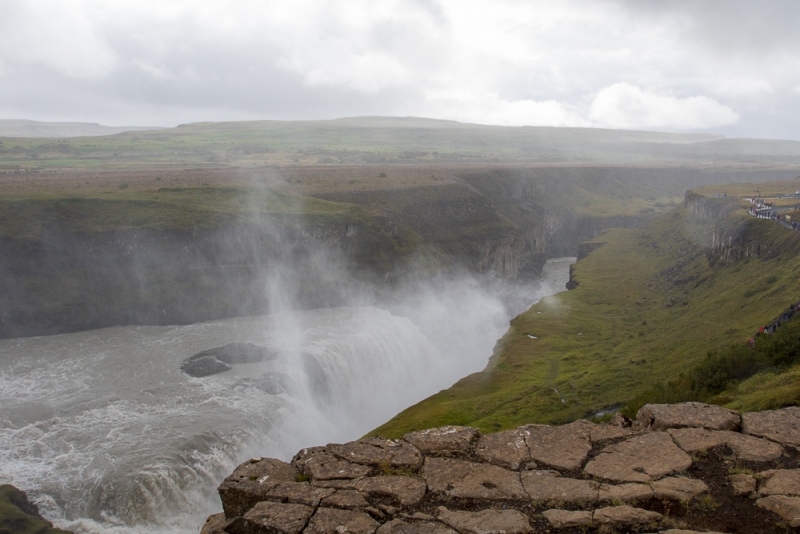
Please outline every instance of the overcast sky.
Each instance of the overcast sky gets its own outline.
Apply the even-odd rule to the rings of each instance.
[[[800,1],[672,0],[555,0],[549,1],[381,0],[226,0],[0,0],[0,118],[94,122],[111,125],[174,125],[185,122],[258,119],[323,119],[363,115],[422,116],[488,124],[571,126],[719,132],[732,136],[800,139]]]

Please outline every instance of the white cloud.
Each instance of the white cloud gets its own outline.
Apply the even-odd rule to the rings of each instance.
[[[706,96],[694,96],[682,98],[648,91],[626,82],[620,82],[607,87],[598,92],[591,105],[589,116],[598,126],[613,128],[634,129],[667,129],[688,130],[710,128],[735,124],[739,119],[739,115],[733,110]]]
[[[70,2],[63,0],[42,0],[34,2],[12,3],[0,12],[0,58],[9,63],[19,63],[31,62],[44,64],[71,77],[82,79],[96,80],[108,74],[115,64],[116,59],[113,51],[99,36],[89,14],[84,9],[84,1]]]
[[[504,99],[493,93],[478,94],[465,92],[458,93],[430,93],[427,97],[426,115],[437,118],[443,118],[481,124],[516,126],[591,126],[590,122],[581,117],[575,107],[553,100],[545,100],[541,101],[526,99],[513,101]]]

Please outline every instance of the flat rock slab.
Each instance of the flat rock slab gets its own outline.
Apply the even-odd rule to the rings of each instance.
[[[369,475],[372,471],[372,467],[352,463],[342,460],[331,454],[327,453],[319,453],[314,455],[305,462],[304,467],[305,474],[314,480],[349,479],[357,478]]]
[[[456,531],[439,522],[431,521],[420,521],[408,523],[399,519],[395,519],[384,524],[378,529],[377,534],[456,534]]]
[[[538,425],[529,425],[520,428],[526,430],[525,440],[534,461],[557,469],[572,470],[580,468],[591,450],[591,443],[590,438],[591,432],[596,425],[587,421],[580,420],[569,424],[560,426]]]
[[[428,489],[433,492],[453,497],[475,499],[504,500],[528,500],[529,498],[522,486],[519,474],[496,466],[446,458],[426,458],[424,466],[425,477]]]
[[[651,485],[655,497],[660,499],[664,498],[687,502],[701,493],[709,491],[708,486],[701,480],[684,477],[669,477],[653,482]]]
[[[593,515],[593,522],[597,525],[608,525],[614,527],[618,527],[644,525],[657,522],[661,520],[663,516],[659,513],[633,507],[626,505],[596,509]]]
[[[218,490],[226,517],[231,518],[243,515],[257,503],[266,499],[266,495],[273,487],[282,482],[296,482],[299,472],[294,466],[276,459],[264,458],[254,458],[241,464],[223,481]]]
[[[326,488],[316,487],[307,482],[280,482],[269,490],[265,495],[265,500],[287,503],[300,504],[315,507],[319,505],[322,500],[334,494],[337,490],[330,488]]]
[[[756,490],[757,484],[757,479],[752,475],[741,473],[736,474],[729,475],[729,480],[736,495],[748,495]]]
[[[533,462],[525,438],[530,432],[522,427],[514,430],[510,430],[481,436],[476,445],[475,450],[476,456],[482,461],[510,469],[517,470]]]
[[[684,470],[692,465],[691,458],[674,443],[670,435],[665,432],[654,432],[638,436],[610,446],[605,449],[586,465],[584,470],[587,474],[608,480],[619,482],[647,482],[671,473]]]
[[[591,442],[595,443],[600,441],[616,439],[623,437],[626,437],[633,434],[634,432],[632,428],[628,427],[613,425],[604,425],[597,425],[591,430],[590,437]]]
[[[304,473],[305,464],[313,457],[320,454],[328,454],[326,448],[318,446],[316,447],[311,447],[302,449],[295,455],[291,461],[291,464],[297,468],[300,472]]]
[[[639,429],[651,428],[655,430],[666,430],[672,428],[697,427],[712,430],[740,430],[742,419],[738,412],[718,406],[695,402],[677,404],[648,404],[642,407],[637,414],[635,427]]]
[[[600,485],[598,496],[600,501],[609,501],[618,500],[622,501],[647,500],[653,497],[653,490],[650,485],[638,483],[627,483],[618,485],[604,484]]]
[[[353,490],[335,490],[335,493],[322,499],[319,506],[352,510],[359,510],[369,507],[369,504],[360,492]]]
[[[572,503],[577,502],[594,502],[598,500],[600,484],[589,480],[582,480],[552,476],[539,476],[536,471],[524,471],[520,476],[523,487],[533,501],[555,501]]]
[[[790,527],[796,527],[800,526],[800,497],[796,497],[780,495],[771,495],[757,500],[756,503],[759,507],[770,511],[778,515],[789,523]]]
[[[668,529],[670,530],[660,531],[659,534],[725,534],[715,531],[699,531],[679,529]]]
[[[386,476],[384,477],[370,477],[362,479],[356,486],[359,491],[371,495],[385,496],[390,498],[402,506],[412,506],[418,503],[424,498],[426,491],[426,482],[421,479],[415,477],[401,476]]]
[[[329,508],[319,508],[309,522],[304,532],[308,534],[343,534],[347,533],[358,534],[371,534],[375,532],[380,525],[368,515],[362,512]]]
[[[757,478],[761,479],[761,483],[757,494],[762,497],[772,495],[787,495],[800,496],[800,469],[786,470],[788,469],[779,469],[758,473]]]
[[[413,445],[424,453],[447,452],[467,452],[471,447],[473,442],[478,438],[479,433],[478,428],[458,426],[446,426],[437,428],[413,432],[406,434],[403,438],[403,440]]]
[[[527,516],[516,510],[486,510],[478,512],[451,511],[444,507],[438,507],[438,519],[456,530],[461,534],[526,534],[533,531]]]
[[[396,441],[379,438],[367,438],[358,441],[341,444],[329,444],[326,448],[328,452],[343,460],[362,465],[383,466],[394,468],[405,468],[415,470],[422,466],[422,456],[420,450],[406,441]]]
[[[543,511],[543,516],[553,528],[557,528],[588,527],[592,526],[593,516],[592,511],[569,511],[557,509]]]
[[[742,433],[766,438],[779,443],[787,445],[800,446],[800,407],[790,407],[785,409],[757,412],[753,412],[742,414],[743,423],[742,428]]]
[[[230,525],[226,527],[225,531],[231,534],[298,534],[302,532],[314,512],[313,508],[304,505],[294,504],[283,504],[268,502],[261,502],[256,505],[243,516],[235,519]]]
[[[683,450],[689,453],[704,450],[723,445],[728,446],[740,460],[759,462],[771,461],[780,457],[783,453],[783,448],[779,445],[766,439],[760,438],[731,431],[716,431],[699,428],[685,428],[681,429],[669,429],[669,433]]]

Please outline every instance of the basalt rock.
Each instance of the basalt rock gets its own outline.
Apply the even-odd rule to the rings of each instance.
[[[265,348],[249,343],[232,343],[223,346],[202,351],[185,359],[180,366],[181,371],[194,377],[202,377],[220,373],[231,369],[229,364],[255,363],[277,358],[277,354]]]
[[[293,534],[373,534],[526,534],[530,532],[686,532],[769,533],[800,522],[800,455],[792,444],[792,422],[798,414],[793,409],[744,415],[744,432],[724,428],[738,425],[740,414],[714,406],[693,403],[680,405],[652,405],[637,416],[638,426],[593,424],[584,420],[561,426],[531,425],[484,436],[475,428],[450,426],[409,433],[399,441],[374,438],[303,449],[289,463],[257,457],[244,463],[219,487],[225,513],[212,516],[202,530],[206,534],[263,532]],[[686,530],[668,530],[678,524]],[[729,510],[743,510],[738,516]]]

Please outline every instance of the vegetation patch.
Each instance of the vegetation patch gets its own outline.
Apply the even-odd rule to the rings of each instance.
[[[794,366],[793,350],[781,344],[789,332],[757,341],[755,353],[745,345],[752,335],[800,298],[800,235],[771,221],[743,217],[736,211],[715,226],[736,230],[740,242],[759,241],[763,255],[730,261],[720,260],[723,250],[711,248],[715,221],[693,217],[686,207],[679,207],[640,230],[614,229],[596,239],[605,243],[573,266],[573,276],[579,283],[578,288],[546,298],[513,320],[509,331],[500,339],[485,371],[462,378],[457,384],[409,408],[370,434],[396,438],[409,431],[448,424],[474,425],[486,432],[512,428],[525,423],[560,423],[595,414],[610,406],[622,406],[635,399],[657,399],[655,391],[671,391],[669,383],[680,384],[681,396],[690,396],[683,388],[702,393],[704,399],[745,410],[794,404],[800,397],[792,381],[800,371]],[[689,379],[714,370],[709,382]]]

